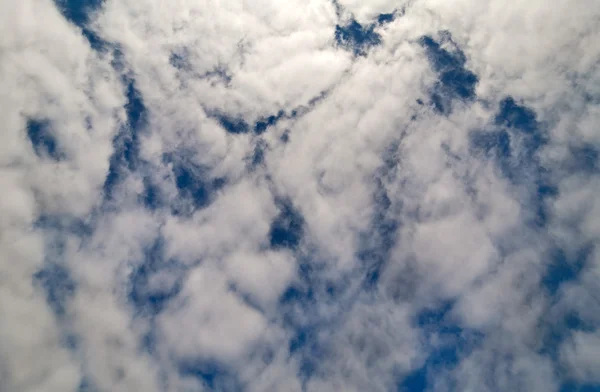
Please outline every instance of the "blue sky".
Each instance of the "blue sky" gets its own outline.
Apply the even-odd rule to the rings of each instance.
[[[496,0],[443,2],[326,0],[241,2],[121,0],[87,1],[0,2],[0,50],[7,55],[0,66],[1,102],[6,131],[0,152],[0,182],[5,193],[0,204],[0,317],[0,376],[7,391],[418,391],[600,391],[600,198],[600,108],[600,7],[591,0],[507,4]]]

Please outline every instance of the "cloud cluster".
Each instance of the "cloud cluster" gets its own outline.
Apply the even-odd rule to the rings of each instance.
[[[4,121],[0,157],[0,391],[394,391],[515,391],[572,391],[600,386],[600,252],[600,131],[600,6],[592,0],[546,2],[456,1],[254,1],[98,1],[0,0],[0,112]]]

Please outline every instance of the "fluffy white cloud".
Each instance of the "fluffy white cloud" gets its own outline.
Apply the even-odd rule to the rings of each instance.
[[[600,7],[592,0],[546,2],[456,1],[269,1],[106,1],[87,11],[88,24],[66,18],[68,4],[46,0],[0,1],[0,113],[4,121],[0,157],[0,390],[29,391],[125,390],[172,391],[227,390],[395,390],[420,373],[432,390],[559,390],[563,382],[598,383],[598,235],[598,134],[600,78]],[[421,39],[425,34],[436,42],[428,47]],[[395,14],[379,24],[379,14]]]
[[[256,342],[267,327],[266,321],[259,312],[249,307],[229,289],[223,275],[214,270],[209,266],[200,266],[190,273],[180,299],[172,304],[172,310],[167,310],[160,322],[160,326],[171,349],[180,357],[191,360],[198,358],[214,358],[220,361],[231,361],[240,357],[249,347],[252,343]],[[183,335],[180,331],[187,331]]]

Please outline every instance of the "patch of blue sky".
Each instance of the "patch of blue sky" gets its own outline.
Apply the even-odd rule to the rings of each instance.
[[[447,115],[451,113],[454,101],[458,101],[469,102],[474,100],[476,96],[475,89],[478,82],[478,77],[472,72],[466,68],[466,57],[463,51],[454,43],[449,32],[441,32],[439,42],[428,36],[423,36],[420,40],[420,44],[424,48],[430,64],[432,68],[438,75],[438,80],[432,88],[430,92],[430,103],[435,111],[443,115]]]
[[[292,332],[288,345],[289,353],[299,360],[298,375],[304,384],[307,381],[318,373],[321,361],[326,358],[326,342],[322,341],[322,333],[328,330],[339,315],[332,313],[322,314],[323,304],[340,299],[340,293],[332,289],[332,285],[323,278],[321,268],[313,262],[306,260],[299,264],[297,281],[286,290],[280,298],[279,311],[284,326]]]
[[[397,14],[397,12],[394,12],[390,13],[385,13],[378,15],[377,19],[377,23],[380,25],[385,25],[383,24],[391,23],[396,18]]]
[[[575,172],[580,172],[588,174],[588,175],[600,173],[600,151],[599,147],[588,143],[571,147],[570,152],[572,159],[566,165],[568,170]]]
[[[45,159],[50,159],[56,161],[64,160],[64,155],[60,149],[60,145],[52,128],[52,124],[49,120],[33,119],[28,119],[26,127],[27,136],[31,144],[34,151],[38,157]]]
[[[145,249],[142,262],[137,266],[130,276],[129,299],[136,310],[136,314],[147,315],[145,316],[153,317],[160,313],[168,303],[172,299],[181,291],[186,271],[186,268],[174,260],[165,260],[164,243],[161,239],[157,239],[152,245]]]
[[[373,200],[375,211],[371,221],[370,230],[361,234],[361,238],[357,255],[359,259],[363,262],[365,270],[364,284],[366,289],[376,287],[383,269],[388,261],[390,253],[396,242],[397,232],[400,226],[400,222],[390,212],[392,205],[384,185],[381,178],[375,179],[375,189]]]
[[[257,134],[261,134],[266,131],[269,127],[274,126],[282,118],[286,116],[283,110],[280,110],[276,115],[272,115],[265,117],[260,118],[254,125],[254,132]]]
[[[64,214],[41,214],[35,223],[34,227],[39,230],[44,230],[63,233],[66,234],[73,234],[82,237],[91,235],[93,232],[93,225],[94,221],[92,216],[85,219],[77,218]]]
[[[98,390],[94,383],[88,378],[90,377],[83,377],[78,387],[77,392],[97,392]]]
[[[188,162],[189,163],[178,163],[173,169],[175,176],[175,184],[179,192],[180,197],[190,202],[194,209],[204,208],[209,205],[214,197],[214,192],[218,190],[224,186],[226,181],[224,178],[211,178],[206,171],[199,167]],[[177,211],[178,214],[184,211]]]
[[[113,140],[114,152],[109,161],[109,172],[104,184],[104,194],[106,199],[110,200],[113,196],[114,189],[122,182],[129,172],[137,171],[140,163],[139,153],[140,145],[139,134],[144,126],[146,114],[146,108],[140,93],[136,88],[134,80],[128,79],[126,86],[126,95],[127,101],[125,107],[127,118],[127,126],[123,126],[116,135]]]
[[[559,391],[562,392],[600,392],[600,384],[595,384],[579,383],[571,381],[570,382],[566,382],[562,384]]]
[[[261,138],[256,141],[251,155],[247,159],[249,170],[252,170],[264,165],[265,158],[269,148],[268,143],[263,139]]]
[[[33,275],[34,285],[39,285],[45,293],[46,299],[49,306],[58,317],[65,316],[68,300],[75,296],[76,284],[67,268],[58,263],[47,261],[41,269]]]
[[[356,56],[365,56],[370,48],[378,45],[382,43],[381,35],[375,31],[376,24],[371,24],[364,26],[352,18],[346,25],[336,25],[335,34],[335,40],[338,46],[351,52]],[[382,18],[385,22],[386,17]]]
[[[46,233],[46,242],[44,248],[44,261],[40,269],[32,274],[32,285],[44,294],[48,306],[56,318],[60,331],[59,339],[63,347],[73,351],[78,349],[80,341],[77,335],[70,326],[68,320],[68,311],[71,301],[77,294],[78,286],[64,258],[66,243],[66,235],[73,235],[85,239],[93,232],[93,224],[67,216],[43,215],[34,224],[35,229]]]
[[[277,203],[279,209],[279,213],[271,224],[269,235],[270,246],[275,249],[280,248],[296,248],[302,239],[304,228],[304,219],[301,214],[293,205],[290,200],[282,198]]]
[[[224,113],[216,113],[212,115],[217,121],[228,133],[235,134],[245,134],[251,132],[251,131],[259,135],[265,132],[268,128],[276,125],[278,121],[284,118],[292,118],[296,116],[294,110],[290,115],[286,115],[284,111],[280,110],[277,114],[272,114],[258,118],[252,125],[242,118]]]
[[[89,26],[91,15],[102,7],[104,0],[55,0],[58,8],[66,19],[81,29],[83,35],[88,41],[93,49],[98,50],[106,49],[106,44]]]
[[[426,343],[427,357],[423,365],[403,377],[397,385],[397,392],[419,392],[433,389],[437,375],[450,371],[458,365],[463,358],[467,356],[480,345],[485,336],[482,332],[463,327],[452,320],[451,314],[453,302],[447,301],[431,308],[426,308],[417,313],[414,323],[419,328],[424,342],[437,342],[434,344]]]
[[[163,155],[162,163],[171,167],[173,184],[178,192],[178,197],[173,200],[162,200],[160,192],[160,187],[157,185],[152,185],[152,180],[148,178],[144,194],[148,202],[161,206],[167,204],[173,214],[183,216],[189,215],[195,210],[204,208],[211,204],[214,200],[218,191],[226,185],[227,181],[225,177],[215,177],[211,175],[209,167],[203,166],[193,162],[193,157],[189,156],[189,152],[180,150],[172,153],[167,153]]]
[[[506,97],[499,104],[497,114],[487,130],[471,132],[471,145],[474,152],[494,161],[504,176],[514,184],[528,190],[529,194],[526,200],[527,210],[532,212],[528,220],[532,224],[539,227],[544,227],[547,223],[548,216],[547,205],[550,200],[557,196],[557,187],[552,180],[552,175],[539,163],[538,152],[548,142],[543,125],[538,122],[534,111],[527,107],[518,103],[511,97]]]
[[[563,249],[553,249],[550,256],[551,261],[542,279],[542,284],[548,291],[551,295],[555,295],[563,284],[577,280],[584,268],[589,256],[592,252],[593,248],[590,246],[580,250],[574,255],[567,255]]]
[[[228,133],[235,134],[244,134],[250,132],[250,126],[243,118],[231,116],[226,114],[215,114],[214,116],[218,122]]]
[[[193,377],[201,381],[205,387],[212,391],[238,391],[243,390],[243,386],[236,374],[230,370],[227,366],[216,361],[212,360],[196,359],[198,360],[188,360],[180,362],[178,368],[179,372],[182,376]]]

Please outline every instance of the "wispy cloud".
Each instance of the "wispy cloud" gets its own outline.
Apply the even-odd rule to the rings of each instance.
[[[0,157],[0,390],[15,391],[322,391],[581,390],[600,386],[598,253],[600,206],[599,191],[600,9],[593,0],[507,3],[499,1],[294,1],[283,4],[270,1],[72,1],[28,0],[15,3],[0,0],[0,112],[4,121]]]

